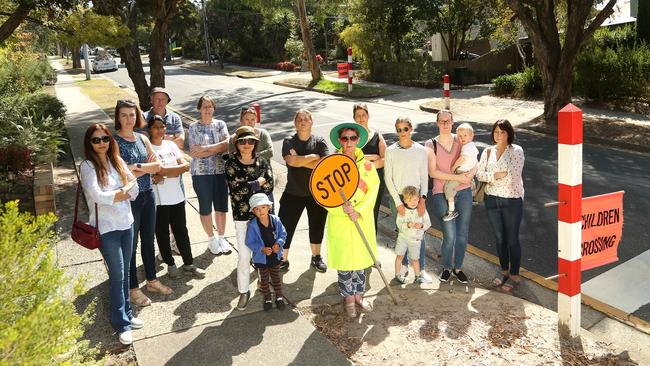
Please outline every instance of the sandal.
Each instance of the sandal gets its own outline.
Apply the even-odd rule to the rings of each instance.
[[[144,306],[149,306],[153,303],[152,302],[139,288],[135,289],[130,290],[130,302],[135,305],[137,306],[146,307]]]
[[[365,300],[362,299],[361,302],[359,302],[357,303],[361,309],[362,312],[368,313],[373,311],[373,306],[369,301]]]
[[[502,291],[507,292],[511,292],[517,287],[518,287],[521,281],[522,280],[516,281],[511,278],[509,276],[506,281],[501,287]]]
[[[500,287],[506,283],[509,277],[509,274],[503,274],[502,270],[497,270],[495,277],[492,283],[495,287]]]
[[[163,285],[159,280],[155,280],[153,281],[148,281],[145,287],[150,292],[155,293],[159,293],[164,295],[168,295],[174,292],[173,291],[170,287]]]
[[[353,300],[352,302],[345,302],[345,303],[344,307],[348,317],[350,318],[354,318],[357,316],[356,309],[356,304]]]

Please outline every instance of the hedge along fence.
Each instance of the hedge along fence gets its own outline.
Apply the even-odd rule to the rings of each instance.
[[[369,80],[407,86],[413,86],[431,88],[439,87],[441,84],[441,79],[443,74],[442,69],[433,62],[426,56],[424,57],[416,57],[414,61],[400,62],[375,62],[371,64],[370,71]]]

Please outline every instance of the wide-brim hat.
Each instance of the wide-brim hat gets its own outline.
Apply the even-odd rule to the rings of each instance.
[[[253,139],[259,141],[259,139],[255,134],[255,132],[253,128],[249,126],[240,126],[235,132],[235,140],[249,139]]]
[[[249,200],[250,211],[251,211],[256,207],[260,206],[261,205],[273,205],[273,202],[271,202],[266,194],[262,193],[256,193],[251,196]]]
[[[364,127],[356,123],[352,122],[348,122],[346,123],[342,123],[334,127],[330,132],[330,140],[335,148],[339,149],[341,146],[339,139],[339,131],[342,129],[354,129],[358,131],[359,135],[359,139],[357,143],[357,147],[362,148],[366,144],[368,137],[368,133]]]
[[[171,98],[168,92],[167,92],[165,88],[159,87],[154,87],[151,91],[150,95],[153,96],[153,94],[158,93],[163,93],[167,96],[168,100],[168,103],[171,102]]]

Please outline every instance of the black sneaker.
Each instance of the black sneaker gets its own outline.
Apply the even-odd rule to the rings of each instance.
[[[462,270],[457,270],[459,271],[454,270],[453,273],[453,274],[458,280],[460,282],[464,284],[468,283],[468,279],[467,277]]]
[[[240,297],[237,305],[237,309],[240,310],[245,310],[248,304],[250,297],[250,291],[246,292],[248,293],[244,293],[240,294]]]
[[[282,297],[277,297],[275,301],[277,309],[280,310],[285,310],[286,306],[286,305]]]
[[[279,265],[279,269],[282,271],[288,271],[289,269],[289,261],[287,260],[281,260]]]
[[[321,255],[314,255],[316,256],[312,256],[311,262],[311,266],[315,268],[317,271],[322,272],[326,272],[327,268],[327,266],[323,261]]]
[[[263,307],[264,311],[271,311],[272,309],[272,301],[270,300],[264,302]]]
[[[442,282],[448,282],[451,276],[451,271],[447,270],[449,269],[444,269],[441,274],[440,273],[439,280]]]

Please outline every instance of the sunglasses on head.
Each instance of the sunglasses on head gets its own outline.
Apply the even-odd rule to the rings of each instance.
[[[110,137],[106,135],[105,135],[101,137],[94,137],[90,139],[91,143],[94,144],[99,144],[100,142],[109,143],[110,141]]]
[[[239,139],[241,140],[237,140],[237,144],[242,145],[247,145],[245,144],[251,145],[255,145],[255,142],[257,142],[253,139]]]
[[[351,135],[353,136],[343,136],[339,137],[339,140],[345,142],[349,141],[356,142],[359,138],[359,136],[355,135]]]
[[[410,130],[410,127],[405,127],[403,128],[396,128],[396,132],[398,133],[407,132]]]

